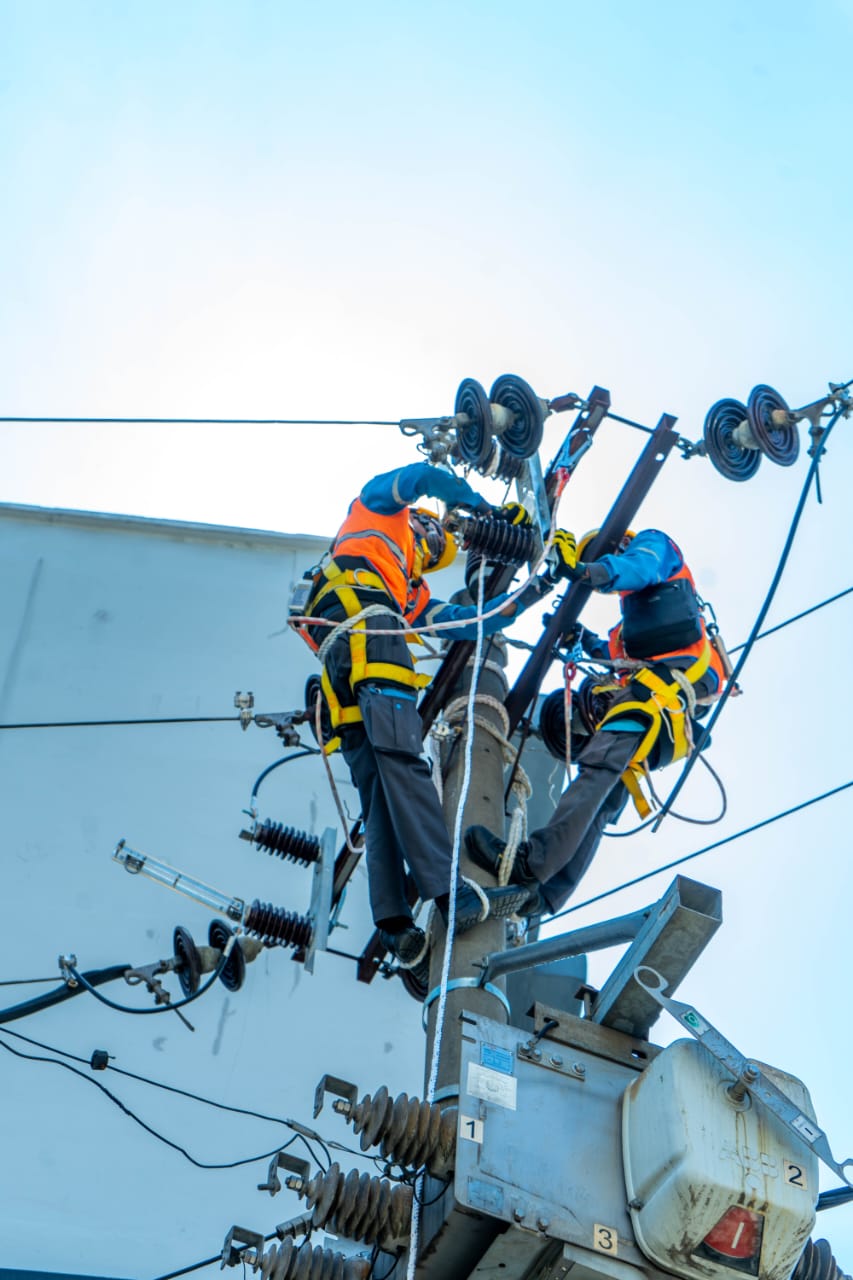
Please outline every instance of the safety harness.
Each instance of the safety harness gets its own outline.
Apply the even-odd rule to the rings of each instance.
[[[696,702],[694,686],[708,670],[712,659],[711,646],[706,637],[697,658],[685,669],[673,669],[662,663],[655,663],[633,675],[626,685],[614,684],[594,686],[593,694],[627,689],[633,696],[626,700],[620,700],[603,716],[596,726],[598,730],[625,720],[640,720],[646,727],[644,735],[621,778],[629,793],[640,817],[644,820],[651,812],[651,806],[641,789],[640,782],[649,772],[651,755],[655,748],[654,767],[658,768],[687,757],[693,746],[691,714]]]
[[[347,706],[341,702],[332,685],[325,662],[322,667],[321,687],[329,709],[333,737],[325,744],[325,752],[330,753],[340,746],[339,729],[360,723],[362,716],[357,700],[357,685],[370,680],[389,681],[413,690],[423,689],[432,678],[427,674],[418,674],[410,667],[398,663],[369,661],[367,653],[368,636],[367,619],[374,613],[384,613],[396,617],[402,616],[398,609],[391,607],[391,599],[385,581],[379,574],[368,568],[344,568],[335,559],[330,559],[319,569],[313,590],[304,609],[304,617],[317,616],[320,605],[331,597],[336,599],[346,619],[330,631],[321,644],[310,635],[310,623],[301,623],[297,628],[301,636],[322,661],[332,644],[344,634],[348,635],[351,663],[349,682],[355,701]],[[360,596],[360,592],[381,595],[387,603],[367,602]],[[418,643],[417,634],[409,632],[405,634],[406,643]],[[420,594],[416,587],[413,604],[416,608]]]

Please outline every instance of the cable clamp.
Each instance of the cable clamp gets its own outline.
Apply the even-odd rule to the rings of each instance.
[[[448,993],[454,989],[471,988],[483,990],[494,996],[503,1004],[508,1016],[511,1016],[511,1007],[507,997],[503,991],[491,983],[487,982],[483,983],[480,979],[472,977],[463,977],[448,981],[446,989]],[[440,995],[441,991],[440,983],[424,998],[422,1017],[422,1024],[426,1031],[428,1012],[430,1007]]]
[[[71,970],[77,966],[77,958],[75,954],[59,955],[58,962],[62,979],[69,988],[73,989],[77,988],[78,983]]]

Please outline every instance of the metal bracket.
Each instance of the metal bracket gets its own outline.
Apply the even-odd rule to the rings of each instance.
[[[304,1181],[310,1174],[310,1166],[307,1161],[288,1155],[286,1151],[280,1150],[273,1156],[269,1165],[267,1181],[261,1184],[257,1184],[257,1189],[261,1191],[269,1191],[270,1195],[274,1196],[282,1189],[281,1182],[278,1176],[278,1170],[283,1168],[301,1177]]]
[[[757,1099],[820,1158],[849,1186],[853,1187],[853,1157],[837,1162],[832,1153],[825,1133],[812,1119],[801,1112],[794,1102],[763,1074],[758,1064],[743,1055],[691,1005],[678,1001],[662,994],[669,983],[664,976],[650,966],[639,966],[634,972],[634,979],[655,1001],[685,1027],[734,1078],[731,1095],[736,1103],[748,1092]],[[649,975],[645,981],[640,974]]]
[[[302,745],[302,741],[294,725],[307,723],[308,717],[308,712],[303,710],[274,713],[256,713],[253,718],[257,727],[262,728],[273,727],[285,746],[297,746]]]
[[[257,1232],[235,1225],[230,1228],[225,1238],[221,1254],[221,1269],[227,1266],[235,1266],[245,1261],[253,1266],[260,1261],[265,1241],[262,1233]]]
[[[333,884],[336,847],[336,836],[334,828],[326,828],[321,839],[320,857],[314,865],[311,899],[308,913],[312,926],[311,942],[306,950],[304,965],[306,972],[313,973],[315,953],[326,949],[330,928],[330,918],[332,909]]]
[[[328,1093],[336,1097],[344,1099],[349,1105],[350,1111],[355,1107],[358,1099],[358,1089],[356,1085],[344,1079],[325,1073],[321,1078],[315,1090],[313,1115],[314,1119],[319,1115],[323,1107],[324,1095]]]

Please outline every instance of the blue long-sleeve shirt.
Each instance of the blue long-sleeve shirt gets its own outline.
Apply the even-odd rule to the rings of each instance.
[[[649,529],[638,532],[624,551],[615,555],[603,555],[595,563],[606,567],[610,575],[609,580],[595,589],[604,592],[636,591],[665,581],[682,568],[683,559],[674,542],[660,530]]]
[[[426,496],[437,498],[448,506],[461,505],[475,509],[483,504],[483,498],[475,492],[467,482],[454,474],[440,469],[428,463],[424,462],[411,464],[373,478],[362,489],[360,499],[370,510],[386,515],[395,514],[421,497]]]
[[[371,510],[383,515],[395,514],[424,496],[436,498],[449,506],[458,505],[476,509],[485,501],[466,481],[449,472],[424,462],[411,464],[375,477],[364,486],[359,496],[362,503]],[[449,640],[475,640],[477,635],[477,605],[458,605],[431,597],[410,621],[413,626],[471,619],[470,625],[452,629],[442,634]],[[515,603],[511,614],[504,614],[499,610],[509,596],[505,593],[488,601],[485,612],[499,611],[483,621],[483,633],[488,637],[511,624],[535,599]]]

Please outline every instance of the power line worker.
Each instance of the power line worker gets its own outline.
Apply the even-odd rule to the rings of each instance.
[[[607,709],[578,756],[578,774],[563,793],[547,826],[530,834],[507,859],[505,842],[480,825],[469,828],[464,839],[472,860],[506,882],[540,889],[539,909],[555,913],[566,903],[592,862],[606,825],[617,821],[631,795],[642,818],[651,811],[638,783],[648,768],[658,768],[686,756],[692,748],[691,726],[697,703],[714,701],[726,678],[723,662],[707,633],[692,576],[675,541],[657,529],[626,534],[619,551],[587,564],[580,558],[599,530],[586,535],[577,548],[572,534],[558,530],[551,552],[553,577],[584,581],[601,593],[619,592],[621,619],[605,641],[581,627],[578,641],[591,658],[641,659],[649,665],[597,690],[606,695]]]
[[[434,513],[408,505],[424,495],[486,515],[494,509],[463,480],[427,463],[417,463],[374,477],[354,500],[332,544],[328,561],[307,574],[315,579],[302,615],[341,622],[359,615],[357,623],[341,630],[298,624],[298,630],[323,662],[321,684],[332,731],[347,762],[362,805],[371,910],[386,946],[407,966],[418,962],[426,951],[426,936],[414,924],[405,889],[405,861],[423,901],[432,899],[447,922],[452,850],[438,795],[422,752],[422,731],[416,697],[431,677],[416,674],[404,628],[455,620],[470,623],[451,632],[452,639],[476,639],[477,608],[433,600],[423,575],[450,564],[457,546]],[[488,890],[461,880],[457,886],[456,933],[463,932],[491,914],[507,915],[522,908],[531,894],[516,886]],[[492,635],[550,588],[536,579],[523,598],[483,622],[484,635]],[[513,523],[530,522],[525,510],[515,503],[495,513]],[[507,599],[500,596],[488,602],[490,611]],[[393,628],[395,635],[373,634]]]

